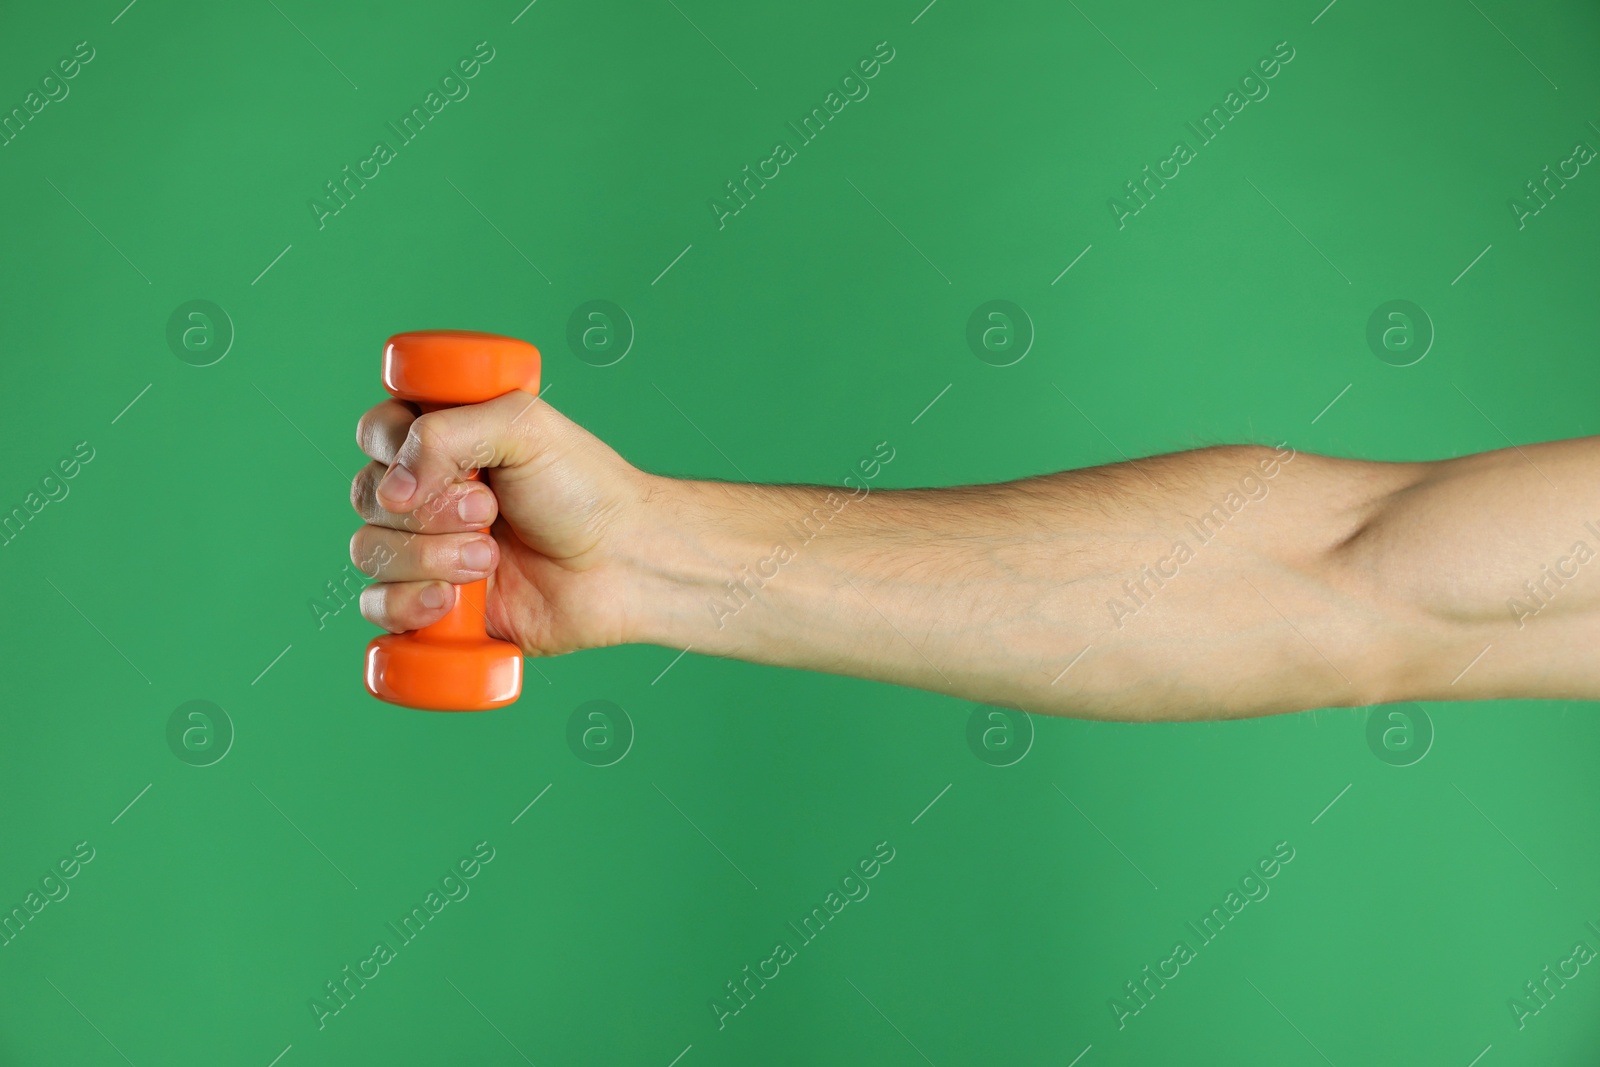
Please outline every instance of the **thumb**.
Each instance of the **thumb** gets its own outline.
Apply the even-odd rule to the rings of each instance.
[[[425,525],[432,512],[463,496],[460,490],[474,470],[497,465],[510,451],[506,439],[514,430],[515,412],[535,403],[537,399],[519,390],[483,404],[453,407],[425,413],[413,420],[386,473],[375,488],[377,502],[392,513],[413,515]]]

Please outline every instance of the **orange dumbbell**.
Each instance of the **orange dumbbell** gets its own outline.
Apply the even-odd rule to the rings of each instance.
[[[516,701],[521,689],[522,657],[516,644],[487,637],[485,616],[486,580],[459,586],[455,604],[441,620],[415,631],[378,636],[368,645],[364,678],[369,693],[392,704],[437,711],[472,711],[501,707]],[[541,357],[535,346],[509,337],[469,331],[433,330],[402,333],[390,337],[384,349],[382,373],[383,387],[396,398],[418,404],[424,412],[457,405],[485,402],[517,389],[538,395]]]

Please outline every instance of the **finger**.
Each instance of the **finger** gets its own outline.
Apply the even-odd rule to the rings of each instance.
[[[443,492],[418,500],[415,510],[407,512],[392,512],[377,501],[375,488],[389,469],[384,463],[375,460],[362,469],[353,480],[351,492],[352,506],[365,522],[411,533],[437,534],[479,530],[491,524],[498,513],[498,503],[492,490],[478,481],[459,481],[448,484]]]
[[[426,413],[413,420],[389,470],[377,487],[376,498],[385,509],[397,513],[411,513],[424,502],[445,493],[471,470],[519,460],[527,450],[527,424],[518,427],[519,416],[537,402],[536,397],[518,390],[482,404],[467,405]]]
[[[357,425],[357,442],[363,453],[387,466],[392,463],[409,430],[411,424],[419,415],[418,409],[413,405],[394,399],[389,399],[373,407],[363,414]]]
[[[419,536],[375,525],[366,525],[357,530],[350,543],[350,554],[353,562],[368,577],[385,583],[442,580],[457,585],[486,578],[493,571],[498,559],[498,546],[488,533],[466,533]]]
[[[391,632],[403,632],[419,629],[441,619],[455,602],[456,590],[450,583],[439,581],[399,583],[377,583],[367,586],[360,595],[361,614],[369,621]]]

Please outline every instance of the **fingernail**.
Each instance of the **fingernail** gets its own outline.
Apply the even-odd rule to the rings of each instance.
[[[447,601],[447,594],[443,585],[439,584],[431,584],[420,593],[420,601],[423,607],[430,609],[437,609],[443,607]]]
[[[472,490],[462,497],[458,504],[458,513],[463,522],[471,524],[482,524],[488,522],[493,512],[493,504],[487,492],[480,490]]]
[[[465,569],[473,571],[486,571],[491,564],[493,553],[491,546],[486,540],[472,540],[463,546],[460,552],[460,561]]]
[[[403,466],[396,465],[390,469],[380,482],[377,491],[379,496],[387,499],[397,505],[402,505],[409,501],[415,492],[417,485],[416,477]]]

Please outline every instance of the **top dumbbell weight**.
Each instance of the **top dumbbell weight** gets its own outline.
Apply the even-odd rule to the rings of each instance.
[[[415,631],[378,636],[368,645],[364,679],[369,693],[393,704],[435,711],[475,711],[507,706],[518,698],[522,677],[522,657],[517,645],[487,636],[485,612],[486,580],[459,586],[455,604],[441,620]],[[417,403],[424,412],[457,405],[485,402],[517,389],[538,395],[541,357],[535,346],[513,338],[469,331],[431,330],[397,334],[389,338],[383,354],[382,378],[385,389],[398,399]]]

